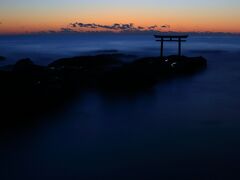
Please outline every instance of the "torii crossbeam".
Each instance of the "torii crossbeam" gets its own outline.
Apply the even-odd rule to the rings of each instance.
[[[188,35],[178,35],[180,36],[176,35],[154,35],[154,36],[156,39],[156,41],[160,41],[161,42],[160,53],[161,59],[163,56],[164,41],[165,42],[178,42],[178,55],[181,56],[181,44],[182,42],[186,42],[186,38],[188,38]]]

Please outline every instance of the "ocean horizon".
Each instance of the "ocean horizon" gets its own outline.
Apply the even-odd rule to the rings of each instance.
[[[0,66],[8,64],[14,63],[20,59],[29,58],[38,65],[46,65],[57,59],[76,56],[117,53],[121,53],[138,57],[155,56],[159,56],[160,52],[160,43],[155,41],[153,34],[133,34],[135,33],[127,34],[115,33],[107,34],[95,33],[83,34],[79,33],[75,34],[46,34],[24,35],[0,36],[0,55],[6,57],[8,60],[0,62]],[[183,49],[183,55],[190,56],[200,56],[205,54],[226,53],[239,53],[240,49],[239,44],[240,36],[234,35],[216,35],[202,35],[194,34],[189,36],[186,43],[182,43]],[[165,56],[177,54],[177,48],[178,44],[173,42],[166,42],[164,45]]]

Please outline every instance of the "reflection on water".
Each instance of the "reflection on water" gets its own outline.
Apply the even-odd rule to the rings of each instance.
[[[1,175],[6,179],[132,179],[233,179],[238,173],[240,158],[240,115],[239,111],[240,103],[240,61],[238,52],[222,52],[216,53],[202,52],[203,56],[207,58],[209,63],[208,69],[196,75],[189,77],[183,77],[161,83],[152,89],[141,92],[128,94],[118,93],[112,94],[101,92],[93,92],[83,93],[64,111],[45,120],[36,127],[29,129],[15,137],[9,139],[5,138],[1,143],[0,157]]]

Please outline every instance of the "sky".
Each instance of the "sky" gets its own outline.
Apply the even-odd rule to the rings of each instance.
[[[155,25],[159,26],[168,25],[170,26],[164,30],[167,31],[201,31],[224,32],[240,32],[240,0],[154,0],[72,0],[1,0],[0,5],[0,34],[23,33],[27,33],[54,30],[57,31],[63,28],[72,28],[70,23],[80,22],[83,23],[94,23],[104,25],[111,25],[115,23],[126,24],[132,23],[136,26],[147,27]],[[90,29],[82,28],[81,32]]]

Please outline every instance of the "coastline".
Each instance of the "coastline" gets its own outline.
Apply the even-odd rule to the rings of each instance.
[[[128,55],[120,54],[102,54],[94,56],[83,56],[60,59],[53,62],[46,66],[35,65],[30,59],[25,59],[19,60],[16,64],[0,68],[0,76],[2,80],[2,86],[0,96],[4,105],[3,112],[9,118],[1,121],[2,127],[16,124],[19,125],[24,122],[16,120],[39,117],[50,110],[57,109],[73,98],[82,91],[87,91],[90,89],[94,89],[102,91],[136,92],[147,88],[151,88],[162,80],[186,75],[190,76],[195,73],[207,67],[207,60],[202,57],[187,57],[169,56],[162,59],[158,57],[149,57],[136,59],[131,62],[125,62],[120,59]]]

